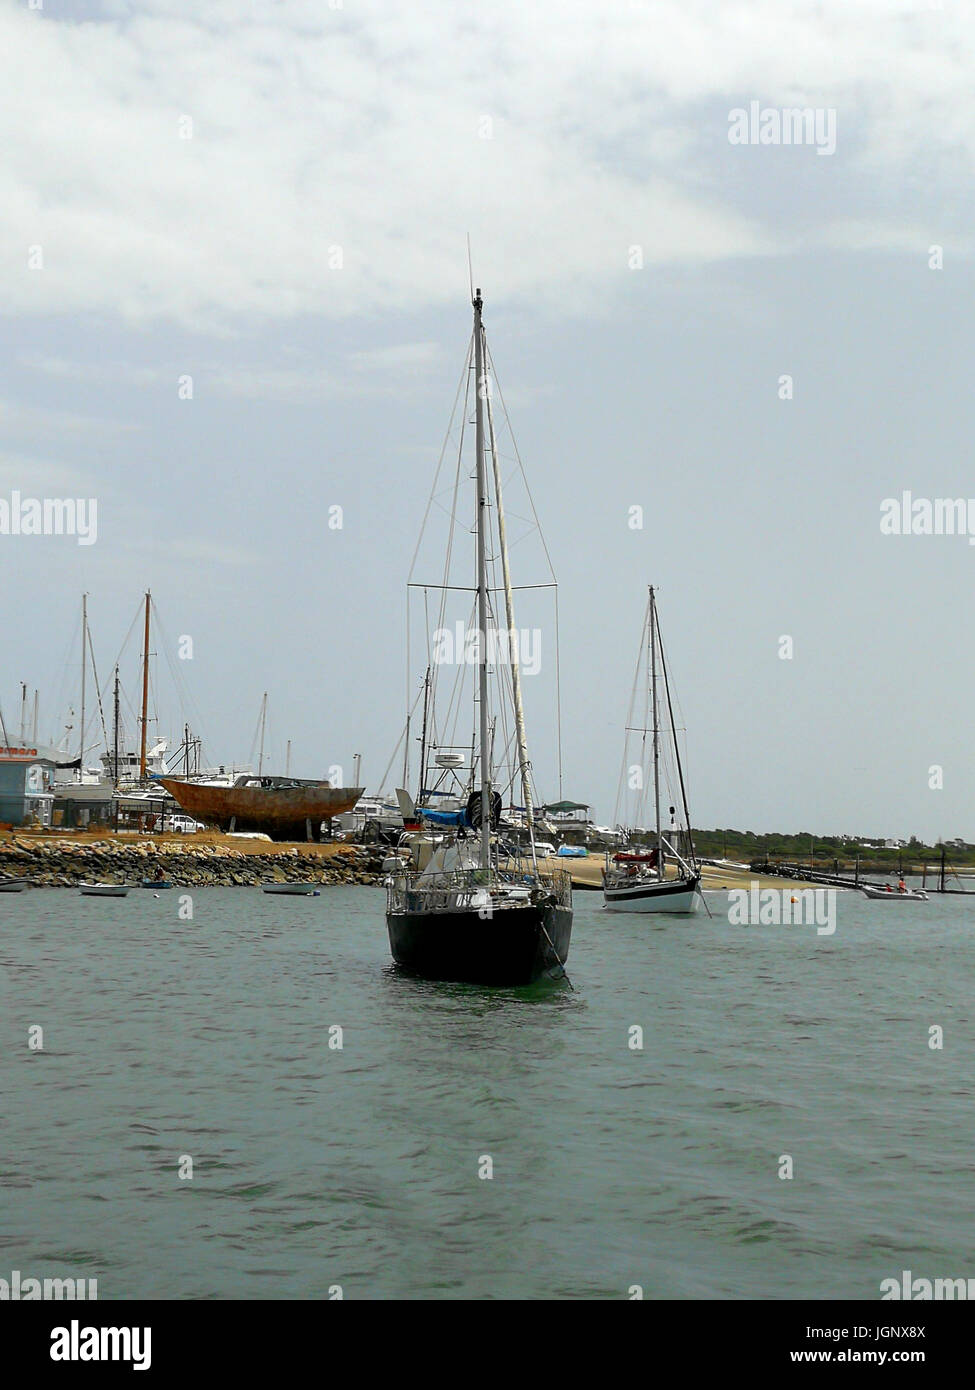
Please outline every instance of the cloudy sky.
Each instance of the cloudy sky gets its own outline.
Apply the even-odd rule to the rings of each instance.
[[[963,4],[869,0],[660,0],[656,3],[375,4],[354,0],[214,0],[209,4],[0,0],[4,144],[0,168],[0,496],[97,498],[98,542],[80,547],[72,537],[0,536],[3,624],[0,696],[8,726],[17,724],[20,680],[40,689],[42,734],[60,731],[69,715],[82,592],[87,590],[100,677],[105,681],[146,586],[153,590],[169,645],[191,634],[195,656],[179,668],[194,708],[183,713],[157,636],[160,733],[190,717],[216,760],[248,758],[263,690],[269,691],[274,759],[313,776],[362,752],[365,781],[375,788],[403,726],[405,585],[470,332],[467,234],[493,352],[560,586],[564,791],[611,819],[646,585],[654,582],[685,725],[693,820],[704,826],[975,838],[971,712],[975,657],[967,625],[975,552],[963,535],[881,535],[882,499],[975,497],[970,386],[975,14]],[[731,143],[730,112],[808,107],[835,123],[835,153],[808,143]],[[552,729],[533,690],[535,768],[543,795],[557,795]],[[135,698],[138,639],[123,658],[122,681]],[[553,673],[547,645],[538,690]]]

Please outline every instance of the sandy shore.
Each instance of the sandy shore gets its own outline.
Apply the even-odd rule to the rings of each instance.
[[[791,879],[752,874],[749,870],[724,867],[704,866],[702,873],[702,887],[707,891],[715,890],[748,888],[757,884],[758,888],[790,886],[796,888],[822,886]],[[600,854],[581,858],[550,857],[541,862],[547,870],[564,869],[570,872],[574,888],[595,890],[601,889],[604,857]]]

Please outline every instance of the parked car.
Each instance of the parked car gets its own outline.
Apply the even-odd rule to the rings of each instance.
[[[541,857],[556,856],[556,848],[553,843],[545,841],[535,840],[535,846],[536,856]]]
[[[177,814],[170,817],[169,825],[169,829],[174,832],[181,833],[193,833],[205,829],[204,825],[187,815]]]

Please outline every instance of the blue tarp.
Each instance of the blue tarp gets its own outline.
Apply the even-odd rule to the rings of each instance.
[[[454,826],[459,826],[467,824],[465,811],[444,812],[421,807],[417,809],[419,815],[435,824]]]
[[[558,849],[558,856],[565,857],[588,857],[588,848],[564,845]]]

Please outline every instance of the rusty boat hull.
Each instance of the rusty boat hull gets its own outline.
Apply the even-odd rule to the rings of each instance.
[[[265,833],[277,840],[319,839],[321,823],[353,809],[364,788],[331,787],[328,783],[287,778],[242,778],[232,786],[210,785],[172,777],[158,779],[184,811],[195,819],[225,831],[253,831]]]

